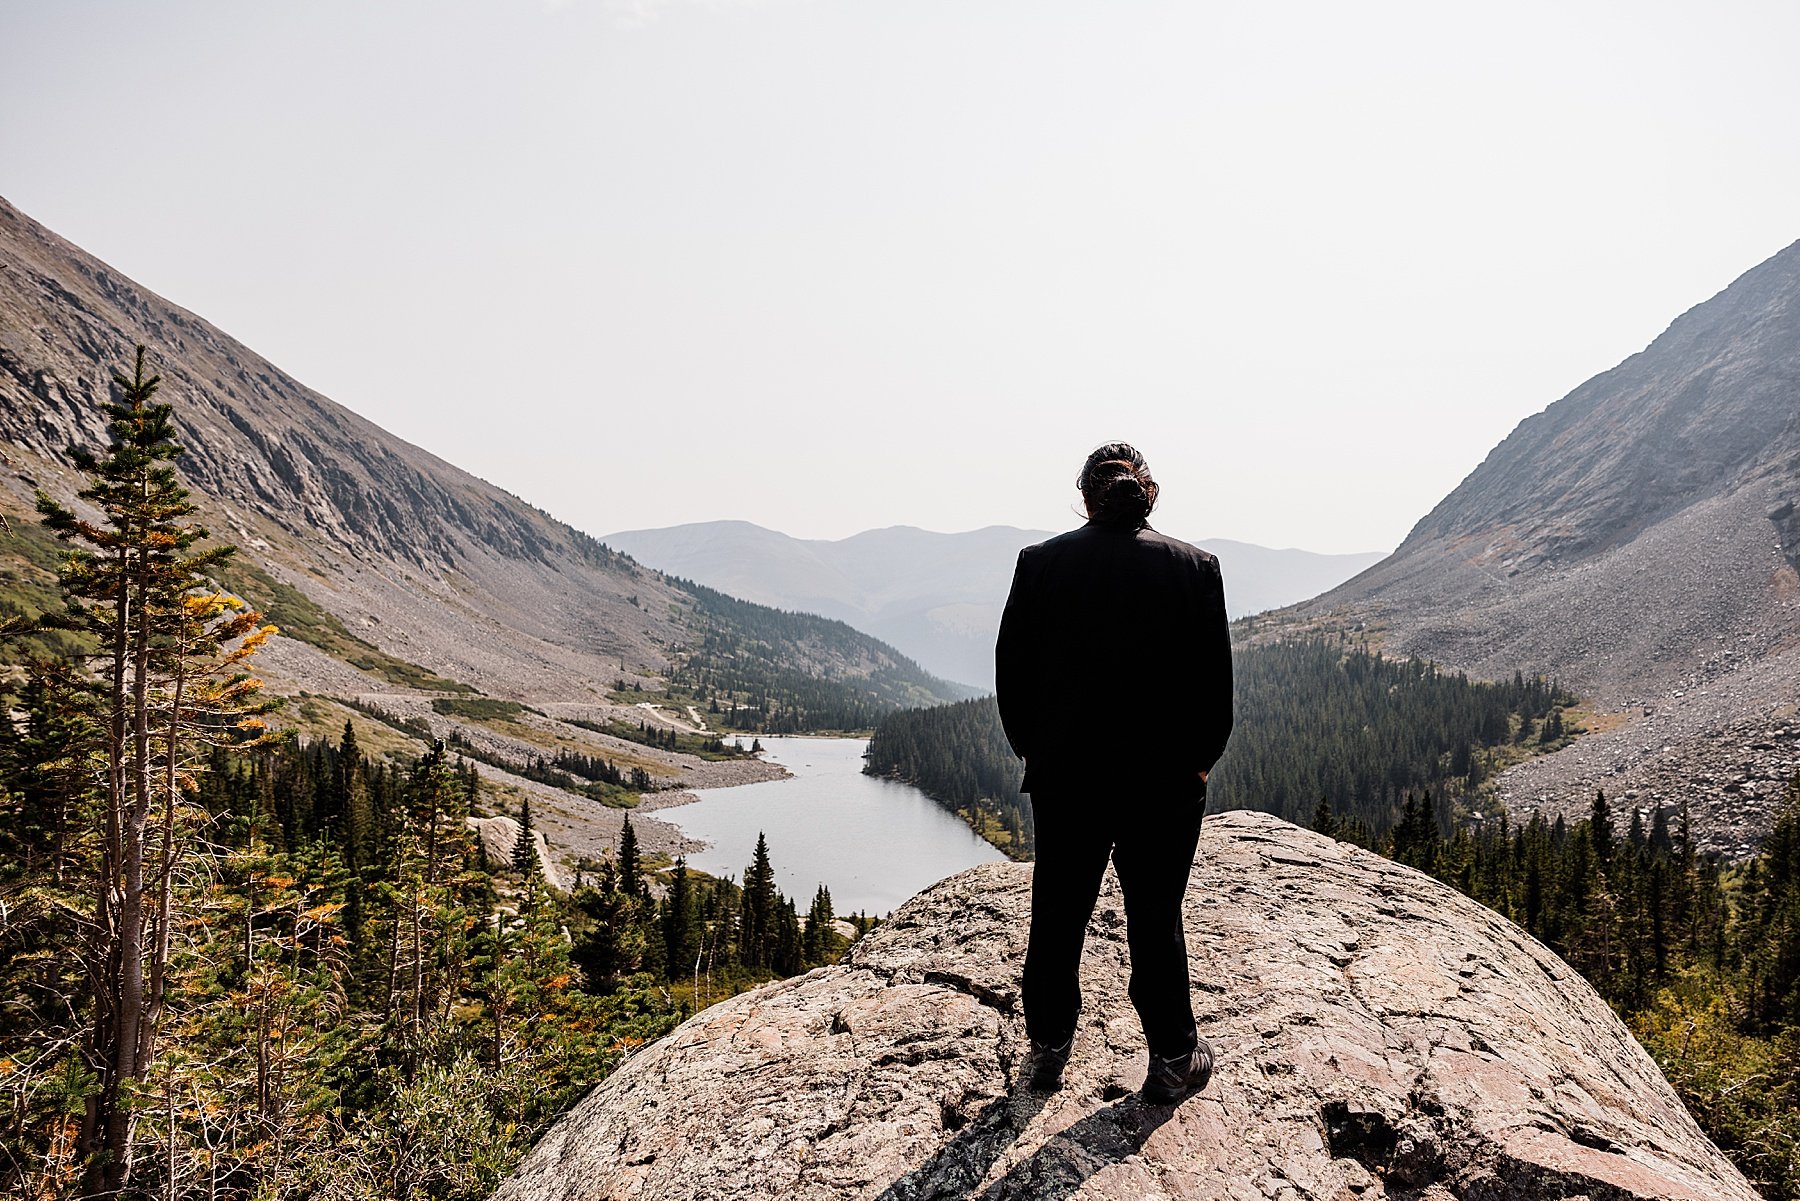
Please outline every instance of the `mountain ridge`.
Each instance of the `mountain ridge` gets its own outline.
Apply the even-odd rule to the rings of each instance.
[[[1433,538],[1488,531],[1496,516],[1511,522],[1542,520],[1543,499],[1527,512],[1525,491],[1559,491],[1547,504],[1552,513],[1587,508],[1587,528],[1572,537],[1542,530],[1543,554],[1602,550],[1617,545],[1714,490],[1722,474],[1769,468],[1772,448],[1800,449],[1800,413],[1768,402],[1771,390],[1791,397],[1794,377],[1755,378],[1746,341],[1763,347],[1771,335],[1783,341],[1778,357],[1791,360],[1800,262],[1800,240],[1740,276],[1718,294],[1680,314],[1648,347],[1583,383],[1553,405],[1524,419],[1469,476],[1416,524],[1395,554]],[[1632,435],[1615,442],[1593,438],[1590,425],[1633,401],[1661,426],[1664,438]],[[1683,376],[1670,380],[1667,363],[1699,359]],[[1663,452],[1650,459],[1627,460],[1624,451],[1649,447]],[[1580,469],[1572,475],[1566,465],[1572,456]]]
[[[643,566],[527,502],[390,433],[301,383],[209,322],[129,279],[0,199],[0,549],[0,603],[39,612],[53,599],[57,549],[37,522],[33,499],[40,488],[67,504],[86,483],[69,450],[105,448],[111,376],[145,343],[184,451],[175,464],[211,532],[240,548],[218,582],[241,593],[287,631],[257,657],[272,690],[297,699],[288,719],[313,735],[335,735],[357,712],[384,714],[390,744],[427,737],[500,738],[513,767],[564,746],[652,768],[659,784],[744,782],[781,773],[750,761],[721,766],[545,716],[553,711],[596,728],[651,726],[671,735],[704,729],[684,705],[654,706],[674,676],[732,676],[742,687],[711,695],[731,711],[771,721],[805,703],[852,712],[954,699],[959,694],[880,641],[841,623],[782,615],[718,598]],[[485,762],[502,794],[530,794],[543,822],[567,835],[559,851],[596,851],[617,835],[618,814]],[[510,726],[499,735],[465,714],[429,713],[431,697],[475,692],[507,700]],[[639,826],[647,850],[674,851],[686,845],[673,828],[646,818]]]
[[[612,533],[604,541],[653,566],[774,607],[814,612],[847,622],[900,648],[940,676],[983,688],[992,687],[992,645],[1019,548],[1052,537],[1055,533],[996,524],[958,533],[942,533],[908,525],[883,526],[840,539],[801,539],[745,521],[725,520]],[[1228,607],[1234,617],[1280,606],[1319,592],[1378,560],[1379,554],[1327,555],[1295,550],[1275,550],[1227,539],[1210,539],[1199,544],[1218,553],[1225,570]]]
[[[1795,242],[1680,316],[1647,347],[1525,420],[1419,522],[1391,556],[1326,594],[1275,616],[1268,629],[1364,627],[1397,652],[1423,655],[1490,679],[1520,670],[1558,676],[1600,713],[1602,730],[1503,776],[1500,795],[1522,814],[1542,809],[1578,814],[1600,788],[1628,800],[1680,797],[1695,805],[1696,823],[1714,848],[1742,853],[1768,825],[1785,780],[1800,770],[1800,718],[1792,682],[1800,672],[1800,398],[1800,242]]]

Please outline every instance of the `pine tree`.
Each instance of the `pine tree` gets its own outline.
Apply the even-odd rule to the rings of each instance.
[[[638,971],[644,956],[645,946],[638,899],[623,891],[615,862],[608,860],[602,862],[593,884],[577,893],[573,900],[582,920],[573,953],[574,962],[579,965],[594,988],[604,992],[616,989],[622,979]]]
[[[467,820],[470,793],[465,779],[449,764],[442,742],[434,744],[409,772],[404,789],[402,823],[389,850],[389,877],[384,890],[390,917],[387,952],[386,1010],[395,1027],[402,1079],[411,1084],[439,1028],[451,1017],[444,1001],[462,985],[469,967],[469,939],[474,929],[470,914],[487,898],[476,895],[486,876],[474,879],[465,870],[475,855]]]
[[[746,870],[743,885],[739,926],[739,955],[742,966],[767,970],[772,965],[778,931],[776,926],[779,897],[765,835],[759,831],[752,863]]]
[[[1603,870],[1610,865],[1614,848],[1615,834],[1608,803],[1602,790],[1597,792],[1591,807],[1589,823],[1589,836],[1595,860]]]
[[[1758,888],[1746,887],[1746,902],[1752,919],[1749,958],[1758,996],[1757,1019],[1764,1030],[1772,1031],[1785,1026],[1800,1027],[1800,779],[1788,787],[1774,826],[1764,845],[1763,867]]]
[[[79,496],[102,515],[99,524],[86,520],[40,491],[36,503],[46,525],[71,547],[59,576],[68,605],[63,624],[89,632],[101,648],[105,772],[93,880],[93,923],[88,955],[97,984],[84,1058],[97,1083],[89,1095],[79,1137],[87,1193],[108,1195],[129,1190],[135,1160],[136,1097],[153,1068],[165,1013],[180,861],[192,842],[182,793],[190,776],[189,746],[202,737],[241,742],[262,736],[254,699],[259,684],[241,668],[272,630],[234,598],[203,590],[207,576],[233,552],[227,545],[195,550],[206,535],[171,463],[183,451],[173,440],[172,408],[153,402],[161,377],[147,374],[145,347],[137,347],[133,375],[112,377],[121,400],[108,404],[110,447],[102,460],[76,448],[71,455],[90,480]]]
[[[534,827],[532,823],[529,795],[522,799],[518,823],[518,831],[511,852],[510,860],[512,869],[522,880],[530,881],[542,875]]]
[[[73,669],[49,663],[33,670],[16,694],[0,696],[0,711],[12,710],[12,720],[0,721],[0,912],[0,994],[9,998],[0,1008],[0,1045],[14,1065],[7,1075],[10,1112],[0,1125],[7,1154],[0,1158],[0,1193],[48,1196],[76,1170],[73,1115],[82,1113],[89,1079],[82,1041],[93,1010],[86,913],[92,909],[92,868],[100,836],[101,789],[96,782],[104,776],[104,736],[93,688]],[[19,1171],[43,1181],[42,1188],[19,1184]]]
[[[643,898],[647,892],[642,874],[638,841],[628,814],[623,818],[618,847],[618,879],[620,891],[632,898]]]
[[[1337,838],[1340,826],[1333,814],[1329,798],[1322,796],[1313,812],[1310,826],[1313,830],[1327,837]]]
[[[822,965],[833,958],[832,951],[838,940],[835,932],[831,929],[834,918],[831,898],[828,891],[822,883],[817,890],[805,920],[802,936],[802,954],[806,966]]]
[[[774,914],[775,918],[768,965],[778,976],[791,976],[804,970],[802,934],[802,926],[794,902],[778,896]]]
[[[341,816],[341,840],[346,860],[353,868],[367,862],[376,834],[373,811],[369,792],[368,765],[361,753],[352,721],[346,719],[339,746],[333,783]]]
[[[678,857],[670,874],[668,894],[661,906],[661,920],[668,979],[674,983],[690,973],[696,977],[695,988],[698,993],[699,947],[698,915],[685,857]]]

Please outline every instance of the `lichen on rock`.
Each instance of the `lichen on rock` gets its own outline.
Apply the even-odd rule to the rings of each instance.
[[[1219,1056],[1209,1087],[1176,1107],[1147,1106],[1134,1093],[1144,1073],[1144,1045],[1125,992],[1129,969],[1120,896],[1111,877],[1092,922],[1083,968],[1085,1013],[1062,1090],[1041,1096],[1014,1084],[1026,1044],[1017,995],[1029,910],[1030,866],[998,863],[963,872],[921,893],[854,949],[847,963],[764,987],[710,1008],[635,1056],[554,1126],[497,1194],[499,1201],[770,1199],[797,1201],[1096,1198],[1377,1199],[1579,1198],[1755,1201],[1755,1191],[1702,1134],[1646,1054],[1583,979],[1511,923],[1418,872],[1257,813],[1208,818],[1186,904],[1191,967],[1202,1030]]]

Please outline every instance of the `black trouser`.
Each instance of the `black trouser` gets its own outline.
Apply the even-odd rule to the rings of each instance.
[[[1081,1003],[1079,969],[1086,928],[1095,906],[1109,856],[1115,865],[1123,893],[1131,967],[1129,990],[1151,1053],[1168,1059],[1190,1052],[1196,1043],[1196,1028],[1191,999],[1182,906],[1200,828],[1204,800],[1149,795],[1122,803],[1099,789],[1035,789],[1032,795],[1036,848],[1029,944],[1021,993],[1029,1037],[1044,1044],[1062,1045],[1075,1031]]]

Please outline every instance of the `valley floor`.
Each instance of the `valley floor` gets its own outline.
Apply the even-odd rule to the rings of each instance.
[[[627,813],[643,854],[669,860],[702,846],[654,813],[698,799],[692,790],[732,786],[782,778],[789,774],[778,765],[753,758],[711,760],[619,738],[571,723],[648,725],[684,733],[703,732],[691,721],[648,703],[616,704],[556,701],[520,702],[521,711],[502,720],[479,721],[437,711],[444,694],[375,689],[373,678],[292,638],[277,638],[259,660],[272,693],[288,697],[286,722],[307,736],[335,738],[349,719],[370,749],[413,757],[425,749],[424,733],[467,755],[484,781],[480,812],[513,817],[529,797],[534,827],[546,837],[551,858],[571,877],[579,861],[600,859],[615,852]],[[561,751],[606,758],[625,770],[642,767],[656,785],[634,808],[618,808],[525,776],[500,764],[523,766]]]

